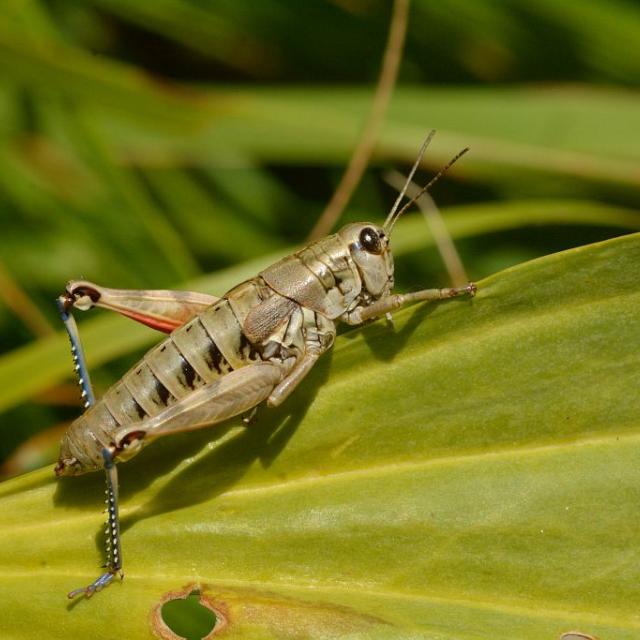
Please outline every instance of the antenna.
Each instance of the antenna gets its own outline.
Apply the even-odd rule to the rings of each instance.
[[[396,205],[394,204],[392,211],[385,221],[383,227],[389,235],[397,219],[410,207],[426,192],[430,189],[449,168],[466,153],[470,150],[466,147],[456,154],[425,186],[420,189],[412,199],[403,206],[400,210],[395,213]],[[413,170],[401,194],[403,196],[407,189],[413,175]],[[429,142],[430,137],[425,141]]]
[[[420,149],[417,157],[402,189],[398,196],[385,221],[383,227],[384,229],[392,221],[399,206],[402,200],[403,199],[415,173],[422,160],[427,148],[435,134],[436,130],[432,129],[425,139]]]

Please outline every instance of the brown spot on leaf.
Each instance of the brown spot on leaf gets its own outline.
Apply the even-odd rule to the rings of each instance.
[[[316,599],[312,591],[303,599],[267,590],[220,585],[204,584],[199,585],[191,584],[181,590],[167,593],[154,608],[151,615],[152,628],[157,637],[167,640],[179,640],[179,636],[168,628],[161,615],[162,606],[172,600],[186,598],[195,591],[199,591],[199,603],[213,612],[217,620],[214,628],[204,639],[209,640],[220,635],[225,636],[224,630],[240,637],[263,637],[276,637],[283,640],[337,640],[349,636],[364,636],[377,632],[382,637],[393,628],[388,621],[340,604]]]
[[[188,585],[182,589],[166,593],[152,610],[150,617],[151,627],[154,634],[163,640],[183,640],[182,636],[177,635],[165,622],[162,616],[162,609],[165,604],[173,600],[184,600],[194,592],[199,592],[199,603],[210,610],[215,615],[216,621],[214,627],[211,632],[206,635],[202,640],[210,640],[219,634],[228,625],[229,615],[225,602],[216,600],[205,594],[200,585],[194,583]]]

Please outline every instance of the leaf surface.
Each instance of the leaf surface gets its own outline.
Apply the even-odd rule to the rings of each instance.
[[[637,549],[640,492],[639,303],[640,235],[636,234],[531,261],[480,282],[477,298],[412,308],[397,314],[393,331],[382,322],[343,335],[294,396],[276,412],[262,411],[258,423],[248,429],[223,426],[159,441],[121,469],[125,579],[94,598],[68,607],[63,594],[93,578],[101,557],[100,498],[103,484],[99,474],[55,482],[49,468],[0,484],[3,527],[0,536],[0,583],[4,638],[35,637],[150,638],[152,613],[165,595],[195,583],[226,624],[225,638],[382,638],[540,640],[577,628],[608,640],[631,640],[640,634]]]

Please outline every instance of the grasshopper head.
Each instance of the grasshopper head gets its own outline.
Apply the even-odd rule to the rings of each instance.
[[[402,190],[382,226],[369,223],[358,223],[347,225],[340,230],[338,234],[346,244],[362,278],[364,286],[369,294],[375,299],[389,294],[394,284],[393,274],[394,270],[393,258],[389,246],[390,237],[395,223],[400,216],[418,201],[420,196],[428,190],[454,162],[458,160],[468,149],[464,149],[460,152],[442,169],[402,207],[399,207],[411,183],[412,178],[420,163],[427,147],[436,131],[431,131],[423,143],[412,169]]]
[[[337,233],[349,249],[350,254],[357,267],[366,289],[375,299],[389,293],[394,283],[394,265],[393,258],[389,245],[389,236],[382,227],[373,223],[364,222],[346,225]]]

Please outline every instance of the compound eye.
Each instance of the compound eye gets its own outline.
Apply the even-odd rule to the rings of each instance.
[[[369,227],[365,227],[361,232],[359,238],[360,243],[367,252],[378,255],[382,253],[382,244],[379,236],[375,230]]]

